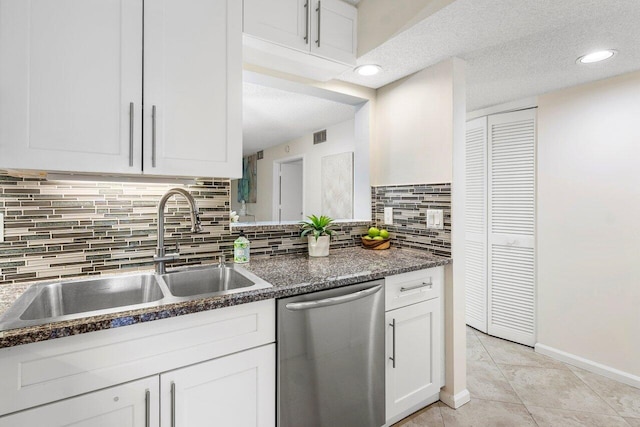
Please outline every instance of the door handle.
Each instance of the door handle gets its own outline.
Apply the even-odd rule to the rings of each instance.
[[[321,1],[319,0],[318,2],[318,6],[316,10],[318,13],[318,23],[317,38],[316,42],[318,47],[320,47],[321,29]]]
[[[304,5],[305,11],[306,21],[305,19],[306,24],[305,29],[305,35],[304,39],[306,44],[310,43],[309,42],[309,23],[310,17],[309,4],[309,0],[307,0]]]
[[[396,366],[396,322],[395,318],[391,320],[393,321],[388,325],[391,326],[393,331],[392,336],[392,357],[388,357],[392,362],[392,366],[395,370]]]
[[[152,167],[155,168],[156,166],[156,120],[157,122],[156,115],[156,105],[153,105],[152,108]]]
[[[150,427],[150,391],[147,389],[145,393],[145,427]]]
[[[292,311],[299,311],[309,309],[331,306],[357,300],[373,294],[381,290],[383,285],[377,285],[370,288],[350,294],[333,298],[329,298],[313,301],[286,304],[286,308]]]
[[[175,382],[171,382],[171,427],[176,427],[176,389]]]
[[[421,284],[408,287],[402,287],[400,288],[400,292],[406,292],[412,290],[428,287],[426,288],[432,288],[433,284],[431,280],[428,282],[422,282]]]
[[[129,167],[133,167],[134,142],[134,102],[130,102],[129,107]]]

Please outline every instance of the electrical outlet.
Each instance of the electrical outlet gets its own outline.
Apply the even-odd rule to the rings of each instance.
[[[427,228],[432,229],[443,229],[444,227],[443,214],[443,210],[439,209],[427,209]]]
[[[4,242],[4,214],[0,213],[0,243]]]
[[[393,207],[385,207],[384,210],[384,224],[387,225],[392,225],[393,223]]]

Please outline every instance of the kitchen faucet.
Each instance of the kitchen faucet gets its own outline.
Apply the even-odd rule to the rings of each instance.
[[[158,205],[157,242],[156,254],[154,260],[157,274],[166,274],[165,262],[176,260],[179,255],[179,247],[176,243],[176,253],[166,254],[166,249],[164,246],[164,235],[165,231],[164,222],[164,212],[166,203],[171,196],[176,195],[182,195],[188,202],[191,210],[190,214],[191,222],[191,233],[198,233],[202,231],[199,211],[196,203],[192,195],[186,190],[178,188],[174,188],[167,191],[160,200]]]

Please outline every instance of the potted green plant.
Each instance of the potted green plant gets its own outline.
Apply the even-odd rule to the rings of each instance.
[[[301,230],[301,237],[307,236],[309,256],[315,257],[329,256],[330,236],[336,232],[332,229],[333,225],[333,219],[323,215],[319,217],[315,215],[307,216],[308,220],[300,222]]]

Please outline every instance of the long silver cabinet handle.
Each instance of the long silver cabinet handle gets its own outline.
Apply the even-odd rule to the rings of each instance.
[[[318,47],[320,47],[321,31],[321,1],[319,0],[318,2],[318,6],[316,10],[318,13],[318,26],[317,37],[318,35],[316,42]]]
[[[391,320],[393,321],[388,325],[391,326],[393,330],[392,339],[392,357],[388,357],[392,362],[392,366],[395,370],[396,366],[396,322],[395,318]]]
[[[157,120],[156,116],[157,112],[157,108],[155,104],[152,107],[152,167],[155,168],[156,166],[156,124]]]
[[[134,102],[130,102],[129,107],[129,167],[133,167],[134,143]]]
[[[432,288],[433,286],[432,280],[428,282],[424,282],[418,285],[416,285],[408,287],[402,287],[400,288],[400,292],[406,292],[412,290],[423,288]]]
[[[172,382],[171,385],[171,427],[175,427],[176,425],[176,389],[175,382]]]
[[[309,0],[307,0],[304,5],[306,17],[305,38],[304,36],[305,44],[309,44],[309,23],[310,17],[309,4]]]
[[[363,298],[370,295],[374,294],[382,289],[382,285],[377,285],[370,288],[350,294],[338,297],[323,299],[314,301],[295,303],[290,303],[285,306],[288,310],[295,311],[331,306],[348,302]]]
[[[150,427],[150,406],[151,402],[150,401],[150,391],[147,389],[145,393],[145,427]]]

